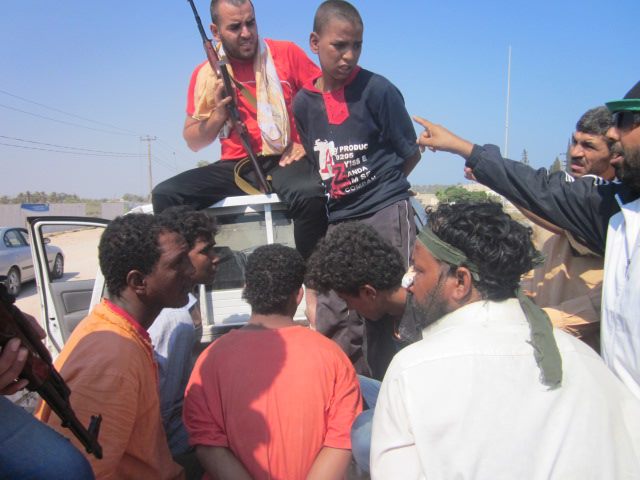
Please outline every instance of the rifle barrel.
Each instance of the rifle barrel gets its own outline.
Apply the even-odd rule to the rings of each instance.
[[[233,87],[226,63],[220,59],[211,39],[209,39],[205,31],[193,0],[187,0],[192,9],[208,60],[213,70],[223,79],[226,95],[232,97],[232,102],[227,105],[233,127],[240,138],[243,147],[249,159],[256,174],[259,186],[263,193],[270,193],[271,190],[259,161],[251,146],[248,134],[241,121],[239,111],[233,95]]]
[[[37,390],[41,397],[51,408],[62,421],[62,426],[69,429],[83,445],[88,453],[93,454],[96,458],[101,459],[103,455],[101,447],[97,440],[99,432],[99,428],[101,420],[101,416],[92,416],[88,430],[80,422],[76,416],[74,411],[69,407],[68,398],[62,397],[54,384],[49,381],[45,381]]]
[[[193,0],[187,0],[190,5],[194,14],[199,31],[202,38],[203,42],[208,40],[207,36],[201,21],[200,17],[196,8],[194,4]]]

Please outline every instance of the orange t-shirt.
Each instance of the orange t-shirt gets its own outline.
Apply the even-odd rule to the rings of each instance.
[[[103,450],[103,459],[99,460],[85,452],[84,448],[68,429],[62,427],[60,420],[47,404],[41,403],[36,414],[39,419],[71,440],[78,449],[86,455],[91,464],[97,479],[173,479],[184,478],[181,466],[173,462],[167,443],[160,415],[157,375],[151,345],[140,331],[113,305],[103,301],[76,328],[56,360],[55,365],[71,390],[70,403],[81,423],[86,427],[91,415],[101,414],[103,418],[98,438]]]
[[[291,42],[266,39],[270,49],[277,74],[280,79],[291,129],[291,141],[300,142],[299,136],[297,132],[291,106],[294,96],[308,80],[319,75],[321,71],[308,57],[301,48]],[[262,151],[262,143],[260,129],[257,122],[257,109],[241,94],[236,91],[236,96],[241,119],[247,128],[253,151],[258,154]],[[236,81],[245,87],[255,98],[256,90],[255,73],[253,67],[253,62],[245,62],[230,60]],[[236,132],[232,130],[228,138],[221,140],[221,160],[234,160],[241,159],[247,156]],[[208,62],[203,62],[193,71],[189,85],[186,111],[188,116],[193,116],[195,108],[195,87],[200,69]]]
[[[335,343],[319,334],[299,326],[276,329],[243,329],[230,332],[209,346],[198,358],[186,390],[183,412],[184,422],[192,445],[228,447],[250,473],[253,479],[305,479],[319,451],[324,447],[351,449],[350,430],[355,417],[361,410],[360,392],[355,372],[347,357]]]

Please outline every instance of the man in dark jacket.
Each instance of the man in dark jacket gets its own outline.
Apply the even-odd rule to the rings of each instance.
[[[637,320],[637,313],[640,309],[640,296],[636,295],[640,283],[640,245],[636,224],[640,222],[640,117],[640,81],[621,100],[608,102],[607,106],[614,115],[614,125],[608,134],[622,145],[624,157],[620,170],[621,182],[607,182],[585,177],[568,183],[558,176],[549,176],[545,169],[535,170],[521,163],[503,158],[495,145],[478,146],[459,137],[440,126],[416,116],[416,121],[426,128],[417,141],[422,147],[453,153],[462,156],[478,181],[544,219],[570,232],[595,252],[602,254],[606,248],[602,311],[602,356],[607,364],[636,396],[640,398],[640,324]]]

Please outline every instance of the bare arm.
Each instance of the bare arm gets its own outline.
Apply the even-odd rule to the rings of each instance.
[[[223,97],[224,93],[224,87],[221,80],[217,80],[215,88],[216,106],[208,119],[200,121],[188,116],[186,117],[183,132],[183,136],[189,148],[194,151],[198,151],[214,142],[228,117],[228,111],[226,107],[231,102],[231,97]]]
[[[293,163],[305,157],[305,151],[303,146],[299,143],[292,142],[288,145],[284,151],[279,161],[279,165],[283,167]]]
[[[196,455],[200,463],[206,472],[213,478],[217,480],[251,480],[251,476],[230,449],[223,447],[218,447],[198,445],[196,448]]]
[[[323,447],[318,454],[307,476],[307,480],[340,480],[344,478],[351,459],[351,450],[327,447]]]
[[[422,153],[418,152],[406,160],[403,166],[403,171],[404,175],[408,177],[420,160],[421,158],[421,154]]]

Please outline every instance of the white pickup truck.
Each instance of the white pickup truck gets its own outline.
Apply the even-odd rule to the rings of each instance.
[[[109,222],[105,219],[82,217],[49,217],[28,217],[33,258],[44,327],[47,333],[48,346],[54,355],[58,354],[75,327],[101,299],[106,293],[103,277],[98,266],[97,255],[97,244],[101,233]],[[209,286],[200,285],[200,308],[203,328],[202,343],[209,343],[218,336],[247,322],[250,314],[250,307],[241,297],[246,257],[257,247],[264,244],[279,243],[294,247],[293,226],[285,205],[281,203],[276,194],[230,197],[209,207],[206,211],[215,218],[218,226],[216,242],[221,259],[214,282]],[[66,259],[66,273],[62,279],[52,279],[48,268],[43,268],[46,257],[44,239],[58,231],[65,231],[65,236],[70,237],[70,247],[65,247]],[[414,199],[415,220],[419,226],[425,224],[424,209]],[[302,323],[306,322],[303,299],[294,319]],[[151,205],[134,209],[134,211],[151,213]],[[84,257],[74,265],[74,255]],[[92,260],[88,269],[86,259]]]

